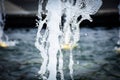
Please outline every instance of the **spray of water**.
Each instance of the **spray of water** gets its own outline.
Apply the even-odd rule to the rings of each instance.
[[[43,80],[47,79],[50,80],[56,80],[56,76],[57,72],[59,72],[61,77],[59,78],[62,80],[64,80],[63,67],[63,56],[62,49],[65,49],[70,51],[70,61],[69,66],[71,79],[74,80],[73,75],[73,65],[74,63],[72,54],[72,50],[77,44],[77,43],[80,39],[80,31],[79,26],[82,21],[88,19],[86,20],[92,21],[90,15],[94,15],[98,10],[100,7],[102,3],[102,1],[100,0],[39,0],[39,6],[38,15],[39,19],[37,24],[38,28],[38,30],[35,45],[39,50],[41,55],[43,59],[43,62],[39,72],[40,75]],[[58,66],[57,65],[57,55],[58,51],[59,53]],[[79,19],[78,21],[78,17],[81,17],[80,21]],[[46,75],[47,71],[50,74]],[[43,27],[45,27],[47,28],[43,30]],[[57,69],[59,70],[56,70]]]
[[[4,0],[0,0],[0,47],[3,47],[14,46],[19,42],[15,41],[9,41],[8,37],[4,32],[4,27],[5,17],[5,13]]]
[[[118,39],[117,44],[114,49],[116,49],[114,50],[118,53],[120,53],[120,28],[119,26],[118,33]],[[119,17],[120,15],[120,1],[118,7],[119,13]],[[120,21],[120,16],[119,19]]]
[[[3,0],[0,0],[0,41],[2,41],[3,32],[4,24],[4,7]]]

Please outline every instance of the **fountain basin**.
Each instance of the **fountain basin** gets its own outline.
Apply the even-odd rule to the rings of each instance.
[[[105,27],[101,27],[97,26],[98,27],[91,28],[85,27],[81,28],[81,35],[80,33],[81,38],[78,47],[74,48],[73,51],[73,57],[74,63],[73,68],[74,72],[73,76],[75,80],[105,80],[119,80],[120,69],[119,66],[120,56],[114,50],[114,48],[118,39],[118,29],[115,27],[114,27],[110,29],[106,29]],[[10,40],[16,40],[20,43],[15,46],[10,47],[6,48],[0,48],[0,79],[3,80],[38,80],[38,70],[42,63],[42,59],[40,55],[38,50],[36,49],[34,45],[37,29],[33,28],[19,28],[13,29],[9,28],[5,33],[9,36]],[[64,66],[63,68],[65,80],[69,80],[70,78],[68,66],[69,62],[69,51],[65,50],[63,50],[64,54],[63,53]],[[87,35],[84,34],[89,34]]]

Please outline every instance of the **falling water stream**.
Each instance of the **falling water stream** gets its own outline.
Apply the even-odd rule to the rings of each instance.
[[[4,5],[3,0],[0,0],[0,41],[2,41],[3,34],[4,22]]]
[[[0,47],[5,47],[3,48],[7,47],[14,46],[19,42],[17,41],[13,41],[9,40],[8,36],[4,33],[5,19],[5,13],[4,0],[0,0]]]
[[[118,27],[118,38],[117,45],[115,47],[116,52],[119,53],[120,53],[120,27]],[[118,6],[119,14],[119,15],[120,16],[120,5],[120,1]],[[119,20],[120,22],[120,18],[119,17]]]
[[[43,62],[39,72],[38,72],[40,75],[40,79],[47,80],[45,79],[52,80],[56,80],[57,74],[58,73],[60,73],[60,75],[59,75],[61,80],[64,80],[63,67],[63,62],[64,64],[63,57],[63,50],[69,51],[68,52],[70,56],[69,59],[69,67],[70,73],[69,73],[72,80],[74,80],[73,73],[73,65],[74,63],[72,54],[72,50],[76,47],[78,46],[77,43],[80,39],[80,31],[79,27],[80,23],[84,20],[87,20],[92,21],[90,15],[93,15],[98,11],[102,4],[102,1],[100,0],[39,0],[39,4],[38,17],[39,17],[38,24],[38,30],[35,45],[37,49],[39,49],[41,55],[43,59]],[[81,17],[80,21],[79,19],[78,21],[78,17]],[[57,55],[59,52],[58,58],[57,60]],[[43,27],[46,27],[46,29],[43,29]]]

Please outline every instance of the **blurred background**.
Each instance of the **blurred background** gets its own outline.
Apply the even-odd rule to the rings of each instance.
[[[30,27],[35,26],[36,23],[35,20],[37,18],[36,13],[37,15],[38,5],[38,1],[40,0],[21,0],[23,1],[19,0],[5,0],[5,3],[6,15],[7,13],[6,18],[6,26],[9,27],[14,27],[12,26],[17,27],[15,26],[19,27],[24,26],[24,27],[28,26]],[[101,8],[96,15],[92,16],[94,21],[92,23],[85,21],[81,24],[84,25],[86,25],[87,22],[87,25],[93,25],[91,26],[100,25],[107,25],[111,26],[112,25],[116,25],[116,27],[119,23],[119,12],[118,8],[119,0],[102,0],[103,2],[103,4]]]

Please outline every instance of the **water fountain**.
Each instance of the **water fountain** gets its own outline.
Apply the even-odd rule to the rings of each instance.
[[[73,68],[72,68],[74,63],[72,53],[72,49],[73,49],[78,46],[77,43],[80,39],[80,31],[79,27],[80,23],[84,20],[87,20],[92,21],[90,15],[93,15],[98,11],[102,4],[102,1],[100,0],[39,0],[39,4],[38,17],[39,17],[38,24],[38,30],[35,45],[39,50],[41,55],[43,59],[43,62],[39,72],[38,73],[40,74],[40,78],[44,80],[48,79],[49,80],[56,80],[57,74],[58,73],[60,73],[60,79],[63,80],[64,80],[63,67],[63,54],[62,50],[66,50],[66,51],[70,52],[69,63],[69,67],[71,79],[74,80],[73,75]],[[59,54],[59,55],[57,60],[57,54]],[[80,17],[80,20],[78,20],[78,17]],[[46,27],[46,29],[43,29],[43,27]]]
[[[8,36],[4,33],[5,19],[5,13],[4,0],[0,0],[0,47],[4,47],[5,48],[9,46],[14,46],[17,45],[15,44],[19,42],[16,41],[9,41]]]
[[[2,39],[4,38],[4,32],[3,31],[4,27],[5,15],[4,2],[4,0],[0,0],[0,46],[3,47],[7,47],[7,46],[3,41]],[[6,36],[5,35],[5,37],[6,37]]]
[[[115,47],[115,51],[118,53],[120,53],[120,28],[118,28],[118,38],[117,45]],[[120,2],[118,6],[119,14],[120,16]],[[120,18],[119,19],[120,21]]]

